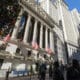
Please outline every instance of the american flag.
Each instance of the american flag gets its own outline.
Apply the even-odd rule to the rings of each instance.
[[[50,48],[48,52],[50,55],[52,52],[52,50]]]
[[[11,34],[12,30],[11,28],[9,32],[3,40],[5,43],[9,41],[10,39]]]
[[[35,49],[38,49],[39,47],[39,46],[36,42],[36,46]]]
[[[5,43],[10,40],[10,34],[8,34],[3,40]]]
[[[46,53],[47,51],[50,55],[52,52],[52,51],[48,46],[45,50],[46,50]]]
[[[33,41],[32,44],[32,48],[37,49],[40,47],[38,45],[37,42]]]
[[[36,46],[36,42],[34,41],[32,41],[32,48],[35,48]]]

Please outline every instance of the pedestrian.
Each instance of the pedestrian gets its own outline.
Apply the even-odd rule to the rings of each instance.
[[[63,75],[64,75],[64,69],[65,71],[64,66],[62,60],[60,62],[60,69]]]
[[[11,72],[11,68],[9,68],[6,73],[6,77],[5,80],[9,80],[9,75]]]
[[[53,80],[64,80],[63,74],[62,73],[59,67],[59,63],[57,61],[53,63],[55,64],[52,66],[54,66],[53,69]]]
[[[52,79],[53,68],[53,64],[51,63],[50,62],[49,71],[49,79]]]
[[[40,65],[39,72],[39,80],[45,80],[46,74],[46,63],[44,62]]]
[[[67,80],[80,80],[80,67],[78,61],[75,59],[73,59],[72,62],[72,66],[70,66],[67,70]]]

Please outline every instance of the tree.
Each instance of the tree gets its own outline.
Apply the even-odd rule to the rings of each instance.
[[[4,27],[4,25],[11,25],[12,24],[13,26],[17,18],[20,8],[19,3],[18,5],[18,0],[0,0],[0,28]],[[14,23],[13,24],[13,22],[14,22]]]

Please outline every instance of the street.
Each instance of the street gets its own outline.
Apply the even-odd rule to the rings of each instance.
[[[39,80],[38,77],[38,75],[33,75],[35,76],[28,76],[16,77],[10,78],[7,80]],[[49,80],[49,77],[47,73],[46,78],[45,80]],[[0,80],[5,80],[5,78],[0,78]]]

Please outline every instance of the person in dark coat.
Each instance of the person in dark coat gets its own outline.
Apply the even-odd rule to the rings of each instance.
[[[70,66],[67,70],[67,80],[80,80],[80,67],[78,61],[75,59],[73,59],[72,62],[72,66]]]
[[[11,68],[9,68],[6,73],[6,75],[5,80],[9,80],[9,75],[11,72]]]
[[[63,75],[64,75],[64,66],[62,60],[60,62],[60,69]]]
[[[54,62],[53,73],[53,80],[64,80],[64,78],[62,73],[59,67],[59,64],[56,60],[56,62]]]
[[[7,71],[6,74],[6,79],[4,80],[8,80],[9,76],[9,73],[11,72]]]
[[[50,63],[49,70],[49,79],[52,79],[53,69],[53,65],[54,64]]]
[[[39,79],[41,80],[45,80],[46,72],[46,63],[42,63],[40,66],[39,71],[39,76],[40,74]]]

